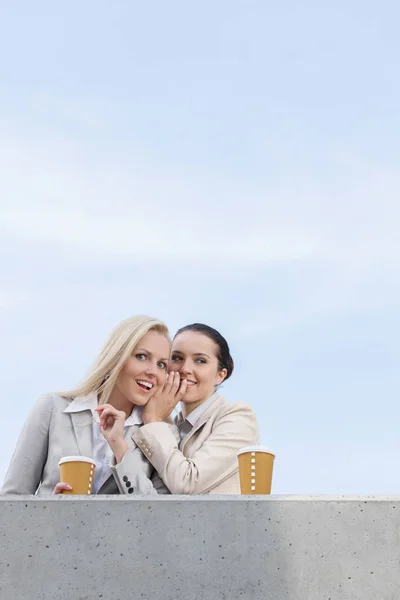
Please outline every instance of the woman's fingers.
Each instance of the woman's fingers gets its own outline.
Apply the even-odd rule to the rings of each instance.
[[[181,374],[177,371],[170,371],[167,375],[164,387],[153,395],[145,406],[143,413],[143,421],[146,424],[163,420],[170,415],[173,410],[185,394],[187,389],[187,382],[184,378],[181,382]]]
[[[97,413],[98,412],[100,420],[100,424],[103,429],[107,427],[111,427],[113,425],[114,421],[119,419],[124,420],[126,419],[126,415],[124,411],[120,411],[116,409],[113,406],[105,404],[107,405],[102,405],[96,408]]]
[[[170,411],[171,412],[181,400],[185,394],[187,389],[187,380],[179,380],[180,381],[174,383],[174,387],[173,392],[169,398],[169,403],[168,403]]]
[[[169,375],[167,372],[166,378],[162,387],[161,391],[164,391],[166,388],[168,384],[169,380]]]
[[[181,380],[179,389],[176,396],[178,402],[182,399],[185,394],[187,390],[188,383],[186,379],[182,379],[184,380]]]
[[[106,413],[106,411],[104,411],[101,416],[100,420],[100,424],[102,429],[105,429],[109,427],[112,427],[116,419],[116,415],[112,413]]]
[[[95,410],[97,411],[100,416],[105,413],[114,412],[120,412],[111,405],[109,404],[105,404],[101,405],[98,405]]]
[[[101,423],[101,426],[103,430],[110,428],[112,428],[113,425],[115,421],[116,420],[111,417],[105,417]]]
[[[55,487],[53,493],[54,494],[60,494],[64,491],[71,491],[72,489],[71,485],[67,483],[63,482],[59,482]]]
[[[167,394],[171,394],[173,389],[175,378],[177,373],[175,372],[170,372],[168,375],[168,380],[165,387],[165,391]]]
[[[178,371],[171,371],[168,375],[168,380],[165,385],[164,391],[169,395],[175,395],[179,387],[180,381],[180,375]]]
[[[109,408],[106,408],[102,411],[101,416],[102,417],[99,417],[104,419],[110,416],[118,417],[118,411],[112,407],[107,407]]]
[[[110,407],[110,405],[104,404],[105,405],[100,405],[95,408],[97,409],[95,409],[99,416],[100,424],[100,426],[103,430],[105,423],[105,419],[106,415],[105,411]]]
[[[185,379],[181,381],[179,373],[177,372],[174,378],[172,389],[169,395],[166,397],[165,402],[166,409],[168,410],[169,415],[184,395],[187,388],[187,383]]]
[[[100,418],[108,416],[113,416],[117,418],[126,418],[126,415],[124,411],[117,410],[116,408],[108,404],[98,406],[95,410],[99,413]]]
[[[111,427],[114,422],[116,419],[115,415],[109,413],[105,411],[103,411],[100,416],[100,426],[103,430],[107,428],[107,427]]]
[[[175,372],[174,374],[174,378],[172,386],[172,391],[176,394],[177,390],[178,391],[180,384],[180,376],[179,372]]]

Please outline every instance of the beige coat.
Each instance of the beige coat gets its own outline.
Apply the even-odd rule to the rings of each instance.
[[[146,457],[153,465],[172,494],[240,494],[238,470],[237,451],[243,447],[259,443],[257,420],[252,408],[246,403],[228,403],[222,396],[216,396],[215,400],[206,410],[192,429],[182,441],[180,449],[171,429],[166,423],[158,422],[144,425],[132,435],[133,439]]]
[[[64,456],[77,455],[93,457],[92,413],[90,409],[74,413],[67,413],[70,400],[54,394],[46,394],[39,399],[30,414],[20,435],[5,478],[0,494],[36,494],[40,495],[51,494],[59,480],[59,459]],[[145,458],[131,437],[142,426],[132,425],[126,435],[128,450],[120,463],[111,468],[111,475],[99,490],[97,494],[122,494],[149,495],[168,492],[150,463]],[[172,431],[176,431],[176,426],[165,424]],[[82,397],[83,401],[89,397]]]

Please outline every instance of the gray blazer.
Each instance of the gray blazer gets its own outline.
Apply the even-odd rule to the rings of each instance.
[[[58,463],[61,457],[71,455],[93,456],[92,414],[90,409],[81,412],[71,413],[64,412],[71,400],[54,394],[46,394],[39,399],[27,419],[19,438],[1,489],[0,494],[35,494],[40,495],[51,494],[59,480],[59,470]],[[128,450],[120,463],[111,468],[112,474],[97,492],[101,494],[128,494],[127,481],[131,483],[135,495],[153,495],[159,493],[170,494],[168,490],[152,466],[143,455],[131,436],[140,429],[141,425],[132,425],[126,435]]]

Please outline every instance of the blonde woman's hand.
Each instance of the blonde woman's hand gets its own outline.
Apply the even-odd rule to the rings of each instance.
[[[58,494],[62,494],[63,491],[71,491],[72,489],[71,485],[67,483],[63,482],[58,482],[53,491],[53,494],[57,495]]]
[[[168,417],[169,417],[173,410],[186,393],[187,387],[187,382],[184,378],[181,382],[179,372],[170,372],[167,376],[165,383],[162,389],[152,396],[144,408],[143,413],[143,423],[147,424],[155,422],[162,422]]]
[[[128,446],[124,438],[124,426],[126,415],[124,411],[120,411],[109,404],[106,404],[96,407],[100,420],[100,427],[103,435],[113,452],[117,463],[121,462],[122,459],[128,448]]]

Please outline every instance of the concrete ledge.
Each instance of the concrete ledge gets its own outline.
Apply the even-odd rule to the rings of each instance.
[[[123,496],[59,497],[0,497],[0,600],[89,600],[93,599],[196,600],[238,599],[269,600],[400,600],[400,496],[277,496],[265,497],[226,496],[127,498]]]

